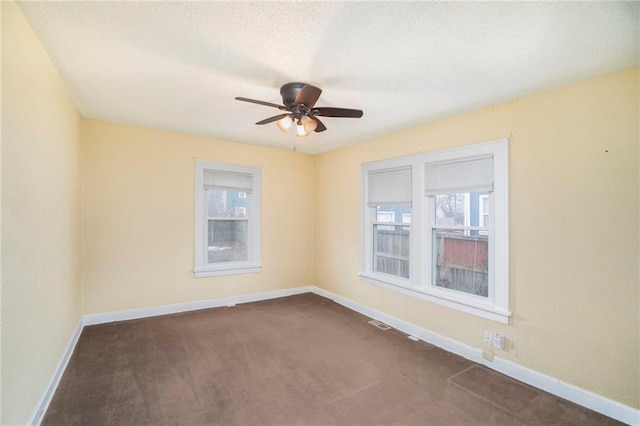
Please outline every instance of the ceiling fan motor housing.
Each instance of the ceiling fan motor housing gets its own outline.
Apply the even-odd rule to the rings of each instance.
[[[292,83],[288,83],[282,86],[280,90],[280,93],[282,97],[284,105],[289,109],[295,104],[295,100],[297,96],[300,92],[306,85],[305,83],[295,82]]]

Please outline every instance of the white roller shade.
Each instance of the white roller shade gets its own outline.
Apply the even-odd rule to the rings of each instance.
[[[456,160],[452,161],[434,162],[425,164],[425,192],[426,196],[448,193],[475,192],[489,192],[493,190],[494,165],[492,156],[482,156]]]
[[[204,173],[204,188],[207,189],[233,190],[241,192],[251,193],[253,186],[253,175],[246,173],[242,173],[221,171],[205,170]]]
[[[391,169],[368,172],[368,197],[367,202],[369,206],[390,205],[411,205],[411,187],[411,168],[403,168],[399,169]]]

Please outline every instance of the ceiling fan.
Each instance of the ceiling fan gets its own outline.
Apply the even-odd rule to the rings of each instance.
[[[298,82],[284,84],[280,89],[284,105],[280,105],[273,103],[241,97],[235,97],[236,100],[277,108],[282,111],[286,112],[260,121],[254,124],[261,125],[275,122],[281,130],[285,132],[296,122],[296,136],[306,136],[313,131],[318,132],[324,132],[327,128],[317,117],[335,117],[360,118],[363,114],[363,110],[327,107],[315,107],[315,104],[319,98],[322,91],[321,89],[312,85]]]

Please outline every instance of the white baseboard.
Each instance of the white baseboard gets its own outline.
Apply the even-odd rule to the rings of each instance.
[[[315,286],[308,286],[222,298],[107,313],[85,315],[75,331],[63,356],[49,384],[41,397],[28,422],[29,425],[39,425],[48,407],[80,336],[84,326],[177,313],[265,300],[311,292],[334,301],[352,310],[385,323],[401,331],[434,345],[540,389],[630,425],[640,425],[640,411],[612,400],[501,358],[497,357],[491,362],[484,359],[480,350],[428,330]]]
[[[119,321],[149,317],[216,307],[225,306],[271,299],[311,292],[312,286],[285,289],[231,297],[183,303],[123,311],[88,315],[83,316],[74,333],[49,383],[40,398],[27,423],[28,425],[39,426],[56,390],[76,346],[84,326]]]
[[[527,368],[508,360],[497,357],[491,362],[484,359],[481,350],[467,345],[361,304],[352,300],[317,287],[313,286],[312,292],[324,297],[371,318],[381,321],[407,334],[456,354],[513,378],[552,394],[570,401],[617,420],[632,425],[640,425],[640,410],[633,408],[533,370]]]
[[[80,321],[74,332],[60,361],[57,366],[51,379],[40,398],[26,425],[32,425],[36,426],[40,425],[44,414],[48,408],[59,383],[72,355],[81,334],[83,327],[82,321]]]
[[[191,311],[239,304],[283,297],[299,294],[311,292],[311,286],[307,286],[244,295],[198,301],[189,302],[153,307],[86,315],[83,318],[83,325],[92,325],[150,317]]]

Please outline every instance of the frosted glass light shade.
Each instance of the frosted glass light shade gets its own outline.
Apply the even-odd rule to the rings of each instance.
[[[316,121],[307,116],[303,116],[299,121],[297,125],[296,132],[297,136],[302,137],[308,136],[312,132],[316,129],[317,125]]]
[[[279,129],[285,133],[286,133],[291,126],[292,126],[293,122],[292,118],[289,116],[287,116],[277,121],[276,122],[277,125]]]
[[[308,136],[309,133],[305,132],[304,126],[299,124],[297,125],[296,126],[296,136],[300,137],[304,137]]]

